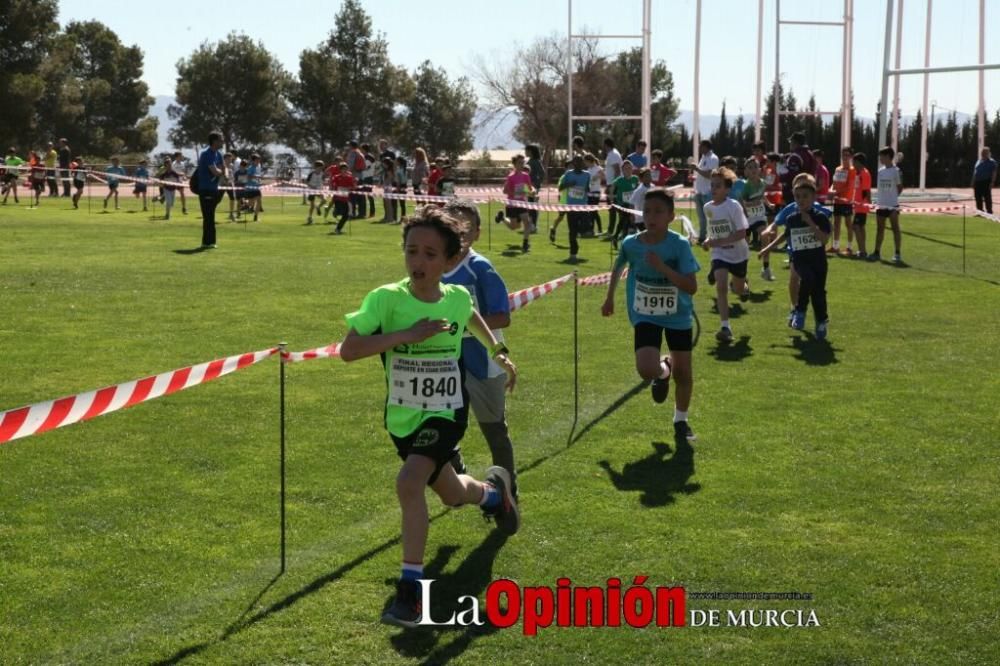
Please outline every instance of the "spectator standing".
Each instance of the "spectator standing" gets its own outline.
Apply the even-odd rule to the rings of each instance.
[[[58,176],[61,180],[63,185],[63,197],[71,197],[70,173],[69,175],[72,154],[66,138],[59,138],[58,160],[59,172]]]
[[[47,145],[47,150],[44,158],[44,162],[46,170],[46,180],[48,188],[48,197],[59,197],[57,174],[56,170],[58,159],[58,154],[54,147],[54,143],[50,142]]]
[[[196,177],[197,177],[199,202],[202,214],[203,230],[201,249],[213,249],[217,247],[216,241],[215,216],[216,208],[221,199],[221,194],[219,190],[219,183],[224,167],[224,159],[220,150],[223,144],[222,134],[218,132],[211,132],[208,137],[209,147],[200,154],[198,161]]]
[[[706,139],[701,141],[699,145],[699,160],[696,165],[692,160],[689,165],[695,173],[694,192],[695,207],[699,221],[699,244],[703,243],[707,237],[707,219],[703,208],[712,198],[711,173],[719,167],[719,157],[712,151],[712,142]]]
[[[984,147],[981,152],[981,157],[975,164],[972,184],[975,198],[976,208],[989,214],[993,215],[992,196],[992,188],[996,185],[998,170],[998,164],[991,156],[990,148]]]

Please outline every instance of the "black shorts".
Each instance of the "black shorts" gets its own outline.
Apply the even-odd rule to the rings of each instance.
[[[8,184],[12,183],[12,182],[16,183],[18,176],[16,173],[6,173],[3,177],[3,183]]]
[[[423,422],[413,433],[403,437],[399,437],[390,433],[400,458],[405,461],[410,454],[426,456],[435,462],[435,468],[426,485],[432,485],[437,479],[441,471],[460,451],[459,443],[464,435],[467,424],[467,408],[456,411],[456,422],[442,417],[432,417]]]
[[[865,226],[867,218],[867,213],[855,213],[854,215],[852,224],[861,227]]]
[[[530,211],[527,209],[518,207],[510,206],[506,206],[505,212],[507,219],[513,220],[517,219],[522,215],[529,215]]]
[[[73,186],[78,190],[83,190],[85,185],[85,181],[77,180],[73,180]]]
[[[107,185],[110,192],[116,192],[118,188],[118,183],[116,182],[108,182]]]
[[[40,181],[36,180],[32,180],[32,189],[37,192],[42,192],[45,187],[45,180]]]
[[[719,269],[726,269],[732,276],[739,278],[745,278],[747,274],[748,264],[748,260],[737,263],[732,263],[713,259],[711,263],[711,269],[713,273]]]
[[[307,198],[311,202],[316,200],[318,198],[322,203],[324,200],[323,195],[315,194],[309,194]]]
[[[748,232],[753,232],[760,228],[764,227],[768,224],[766,220],[759,220],[749,224]]]
[[[643,347],[654,347],[660,350],[662,338],[666,338],[667,346],[670,351],[689,352],[693,349],[693,338],[692,329],[688,328],[683,330],[666,328],[658,325],[646,322],[640,322],[634,326],[634,349],[637,350]]]
[[[876,220],[883,220],[889,218],[892,213],[899,213],[899,208],[878,208],[876,211]]]
[[[833,208],[834,216],[838,216],[848,218],[852,217],[853,211],[853,204],[835,204]]]
[[[147,193],[147,184],[135,184],[133,192],[135,194]]]

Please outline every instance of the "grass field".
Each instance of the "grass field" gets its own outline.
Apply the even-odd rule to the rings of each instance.
[[[567,445],[573,417],[572,287],[565,287],[516,313],[507,340],[523,373],[508,413],[521,475],[523,530],[509,540],[492,533],[476,509],[433,510],[426,568],[445,617],[459,595],[482,596],[489,581],[506,576],[524,585],[550,585],[563,576],[582,586],[647,574],[651,585],[684,586],[688,592],[811,592],[812,601],[688,601],[688,609],[814,609],[821,627],[549,628],[530,638],[515,627],[402,631],[377,623],[399,568],[398,511],[393,484],[399,461],[381,425],[382,372],[378,361],[318,360],[287,367],[288,570],[278,577],[278,362],[271,360],[209,384],[78,425],[0,446],[0,663],[424,663],[531,664],[996,663],[1000,655],[1000,465],[996,336],[1000,326],[1000,225],[969,217],[966,273],[962,275],[962,218],[904,217],[906,269],[837,259],[830,262],[830,344],[786,328],[785,270],[773,284],[755,280],[753,300],[732,314],[736,343],[721,348],[711,336],[719,322],[703,278],[695,304],[705,330],[695,351],[694,457],[675,456],[670,405],[655,406],[633,370],[631,331],[622,307],[611,320],[599,317],[603,288],[580,288],[580,409],[576,437]],[[328,226],[304,226],[304,208],[292,197],[266,200],[263,223],[219,225],[219,250],[188,254],[201,240],[197,213],[162,222],[138,212],[89,213],[45,200],[40,210],[0,207],[0,411],[288,341],[294,351],[342,339],[344,319],[372,287],[403,277],[398,228],[355,221],[351,235],[330,236]],[[520,238],[494,226],[480,243],[514,291],[567,273],[566,251],[547,244],[544,219],[530,255],[510,251]],[[585,239],[581,276],[609,269],[608,244]],[[485,442],[473,426],[462,447],[475,474],[489,463]]]

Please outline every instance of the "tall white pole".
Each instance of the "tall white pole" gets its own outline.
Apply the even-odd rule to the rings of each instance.
[[[567,44],[567,88],[568,100],[567,105],[568,111],[567,158],[572,157],[573,121],[573,80],[572,31],[572,0],[568,0],[568,21]]]
[[[643,0],[643,24],[642,33],[643,37],[642,60],[642,127],[641,131],[643,140],[647,143],[645,154],[648,159],[652,147],[651,124],[651,10],[652,0]]]
[[[978,87],[979,93],[978,116],[978,142],[977,159],[985,144],[985,111],[984,78],[985,71],[981,69],[978,74]],[[979,5],[979,65],[985,64],[985,0],[980,0]]]
[[[762,77],[763,39],[764,0],[759,0],[758,5],[757,57],[756,94],[756,103],[754,141],[757,142],[761,141],[762,105],[762,88],[763,84]]]
[[[880,102],[879,123],[879,147],[886,145],[888,134],[887,120],[888,116],[890,56],[893,25],[893,0],[886,0],[885,36],[883,58],[883,72]]]
[[[781,10],[780,12],[781,0],[776,0],[775,59],[775,66],[773,90],[774,98],[773,137],[773,152],[779,153],[780,107],[779,80],[780,80],[780,32],[781,34],[780,22]]]
[[[841,146],[849,145],[849,141],[845,143],[843,139],[845,135],[843,130],[848,113],[849,101],[849,88],[848,84],[849,74],[849,19],[850,13],[849,0],[844,0],[843,13],[842,64],[842,89],[841,91],[842,99],[840,115],[841,125]]]
[[[926,184],[927,146],[928,124],[927,120],[928,114],[929,74],[925,73],[923,77],[923,98],[921,136],[921,147],[920,164],[919,187],[921,191],[925,190]],[[932,22],[932,0],[927,0],[927,5],[925,29],[925,50],[924,67],[930,67],[931,28]]]
[[[891,144],[894,150],[898,150],[899,122],[899,100],[900,76],[894,76],[894,82],[892,128],[892,135]],[[896,19],[895,69],[901,69],[901,49],[903,33],[902,30],[902,24],[904,8],[904,0],[898,0],[899,4]]]
[[[842,117],[842,146],[850,146],[852,139],[852,126],[853,80],[853,36],[854,14],[853,10],[854,0],[848,0],[849,14],[846,27],[848,35],[847,50],[847,88],[846,92],[847,96],[845,113]]]
[[[694,77],[694,101],[692,143],[693,152],[692,156],[693,160],[698,161],[698,147],[700,140],[700,104],[699,91],[700,69],[701,15],[702,4],[700,0],[696,0],[696,21],[695,44]]]

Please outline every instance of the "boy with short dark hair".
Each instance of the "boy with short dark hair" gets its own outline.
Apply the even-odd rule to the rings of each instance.
[[[134,174],[135,179],[133,193],[137,199],[141,198],[144,212],[148,211],[147,204],[147,181],[149,177],[148,162],[144,157],[139,162]]]
[[[634,345],[636,369],[642,379],[649,381],[653,402],[662,403],[667,399],[671,374],[675,384],[674,436],[676,444],[682,445],[696,438],[688,423],[688,412],[693,388],[692,357],[693,339],[692,332],[693,296],[697,291],[696,274],[700,267],[692,252],[689,242],[681,235],[667,228],[674,217],[674,199],[666,190],[654,189],[647,192],[643,202],[644,231],[628,237],[623,241],[614,265],[605,301],[601,310],[604,317],[614,314],[614,294],[622,272],[627,266],[626,302],[629,321],[634,329]],[[660,356],[661,346],[664,337],[669,351],[668,356]]]
[[[485,483],[455,471],[450,463],[460,452],[459,445],[467,427],[468,405],[460,361],[463,334],[467,329],[491,351],[492,358],[507,372],[509,389],[513,389],[517,372],[505,349],[473,307],[472,297],[464,287],[440,283],[443,274],[456,265],[462,242],[460,225],[438,207],[422,207],[404,224],[403,241],[407,277],[400,282],[383,285],[368,294],[358,310],[345,316],[349,329],[340,349],[340,358],[347,362],[378,355],[382,357],[388,394],[384,406],[384,424],[403,462],[395,483],[402,514],[402,569],[394,602],[381,617],[384,623],[410,628],[418,625],[423,616],[431,617],[431,608],[421,608],[418,580],[422,578],[429,523],[425,490],[429,486],[446,506],[479,505],[486,516],[494,518],[501,532],[516,534],[520,521],[516,502],[511,493],[511,479],[506,469],[494,466],[487,470]]]
[[[311,225],[314,223],[313,216],[314,211],[318,208],[320,214],[322,214],[324,199],[322,192],[325,175],[324,172],[324,162],[321,160],[315,160],[313,164],[313,168],[307,176],[305,180],[305,184],[310,191],[308,198],[310,208],[307,217],[307,225]]]
[[[877,174],[876,217],[877,226],[875,250],[868,258],[869,261],[878,261],[882,258],[880,253],[885,234],[886,218],[890,222],[892,231],[895,251],[891,261],[895,264],[901,264],[901,234],[899,220],[900,211],[899,204],[899,196],[903,189],[900,169],[894,164],[895,150],[888,145],[879,150],[880,167]]]
[[[719,168],[712,171],[710,179],[712,198],[704,207],[708,236],[702,243],[703,248],[711,251],[711,267],[710,282],[716,286],[717,304],[721,323],[715,339],[726,344],[734,339],[729,319],[728,293],[730,289],[745,301],[748,297],[750,289],[747,274],[749,251],[746,235],[749,226],[741,205],[728,196],[737,177],[729,168]]]
[[[832,230],[828,214],[824,209],[814,206],[816,199],[816,181],[810,174],[801,174],[793,180],[793,190],[797,211],[785,217],[783,234],[760,252],[768,250],[788,239],[795,271],[799,277],[798,302],[792,315],[791,328],[798,330],[803,330],[808,306],[812,302],[816,326],[815,335],[818,340],[826,339],[828,331],[828,317],[826,287],[828,264],[824,246]]]
[[[357,184],[356,179],[349,169],[347,162],[341,162],[338,167],[339,171],[333,179],[332,185],[334,189],[332,197],[333,201],[334,215],[339,215],[340,219],[335,229],[332,233],[338,235],[342,234],[343,227],[350,217],[350,197]]]
[[[103,204],[104,210],[107,210],[108,201],[113,195],[115,206],[115,210],[119,210],[119,202],[118,193],[119,181],[117,176],[121,175],[125,175],[125,169],[120,166],[120,159],[116,156],[111,157],[111,164],[106,168],[108,193],[105,198]]]

